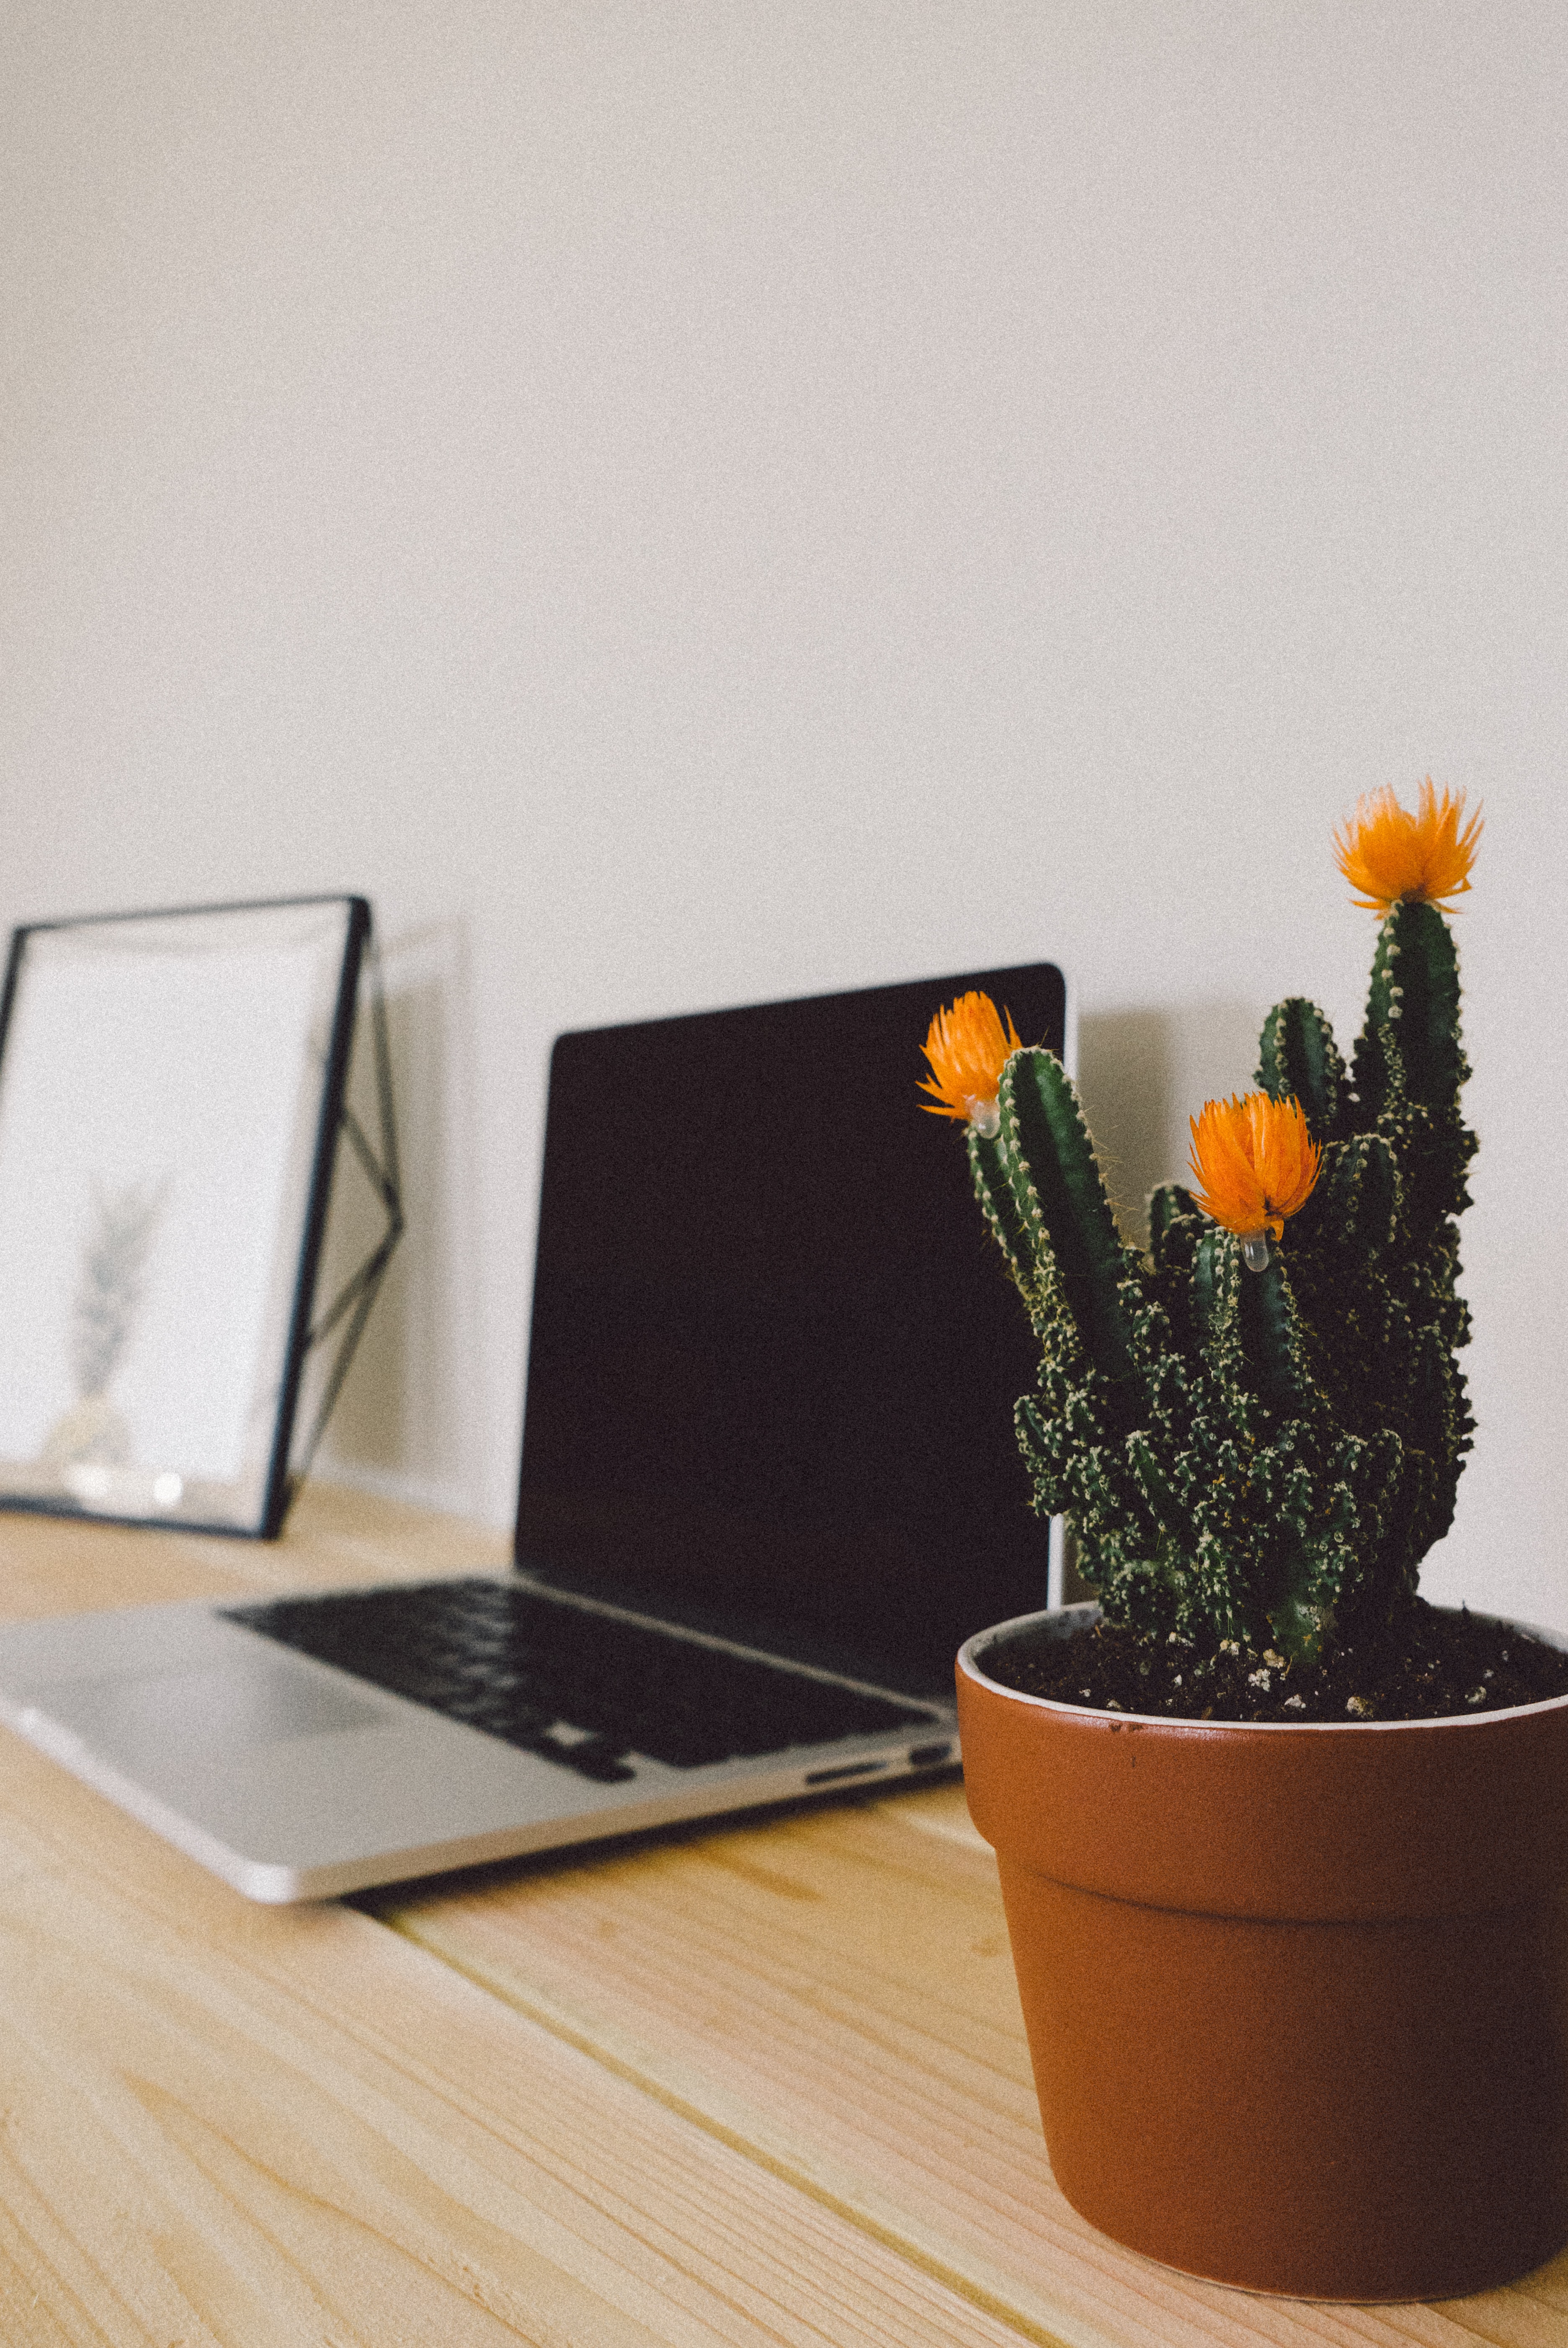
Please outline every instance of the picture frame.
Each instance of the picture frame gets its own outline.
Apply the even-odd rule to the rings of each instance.
[[[311,1319],[372,918],[367,900],[346,893],[31,922],[13,933],[0,1006],[0,1506],[271,1539],[278,1532],[303,1466],[290,1457],[306,1354],[339,1322],[356,1338],[401,1226],[381,1002],[373,1000],[386,1148],[379,1163],[356,1126],[354,1145],[387,1208],[387,1237],[316,1329]],[[343,1351],[326,1381],[326,1408],[347,1365]],[[318,1408],[305,1457],[325,1419]]]

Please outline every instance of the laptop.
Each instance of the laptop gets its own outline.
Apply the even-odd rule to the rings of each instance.
[[[976,986],[1007,1008],[1025,1039],[1064,1050],[1068,1010],[1060,972],[1040,963],[562,1035],[552,1051],[513,1566],[508,1573],[243,1602],[200,1601],[20,1623],[0,1630],[0,1718],[254,1900],[296,1901],[758,1806],[920,1778],[957,1762],[952,1661],[968,1634],[1057,1597],[1060,1581],[1013,1437],[1013,1406],[1036,1371],[1031,1332],[974,1200],[960,1134],[922,1111],[920,1048],[935,1009]]]

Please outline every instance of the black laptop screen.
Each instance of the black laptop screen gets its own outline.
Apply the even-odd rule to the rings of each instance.
[[[542,1578],[896,1686],[947,1694],[956,1646],[974,1630],[1046,1601],[1047,1542],[1013,1435],[1013,1406],[1035,1375],[1028,1322],[973,1197],[960,1128],[922,1112],[923,1044],[933,1012],[975,985],[1008,1008],[1024,1040],[1062,1048],[1065,991],[1055,967],[1037,965],[561,1035],[552,1058],[517,1535],[518,1564]]]

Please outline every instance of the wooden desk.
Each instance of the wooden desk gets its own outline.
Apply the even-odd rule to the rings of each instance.
[[[1568,2255],[1513,2289],[1439,2307],[1341,2309],[1258,2299],[1184,2280],[1109,2244],[1067,2209],[1045,2161],[991,1858],[951,1786],[512,1866],[307,1910],[255,1909],[12,1737],[0,1738],[0,2334],[3,2342],[465,2348],[523,2340],[543,2347],[998,2348],[1022,2341],[1099,2348],[1485,2343],[1568,2348]],[[0,1610],[11,1615],[469,1569],[504,1553],[495,1534],[316,1487],[276,1548],[0,1516]]]

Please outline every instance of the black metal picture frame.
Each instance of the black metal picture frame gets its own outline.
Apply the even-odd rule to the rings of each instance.
[[[366,899],[346,894],[252,901],[29,923],[14,932],[0,1004],[0,1507],[273,1538],[318,1442],[403,1226],[386,1018]],[[376,1189],[386,1227],[370,1255],[323,1313],[312,1317],[340,1135]],[[346,1081],[361,988],[366,993],[381,1127],[378,1152],[346,1105]],[[337,1339],[304,1444],[294,1442],[307,1357]]]

